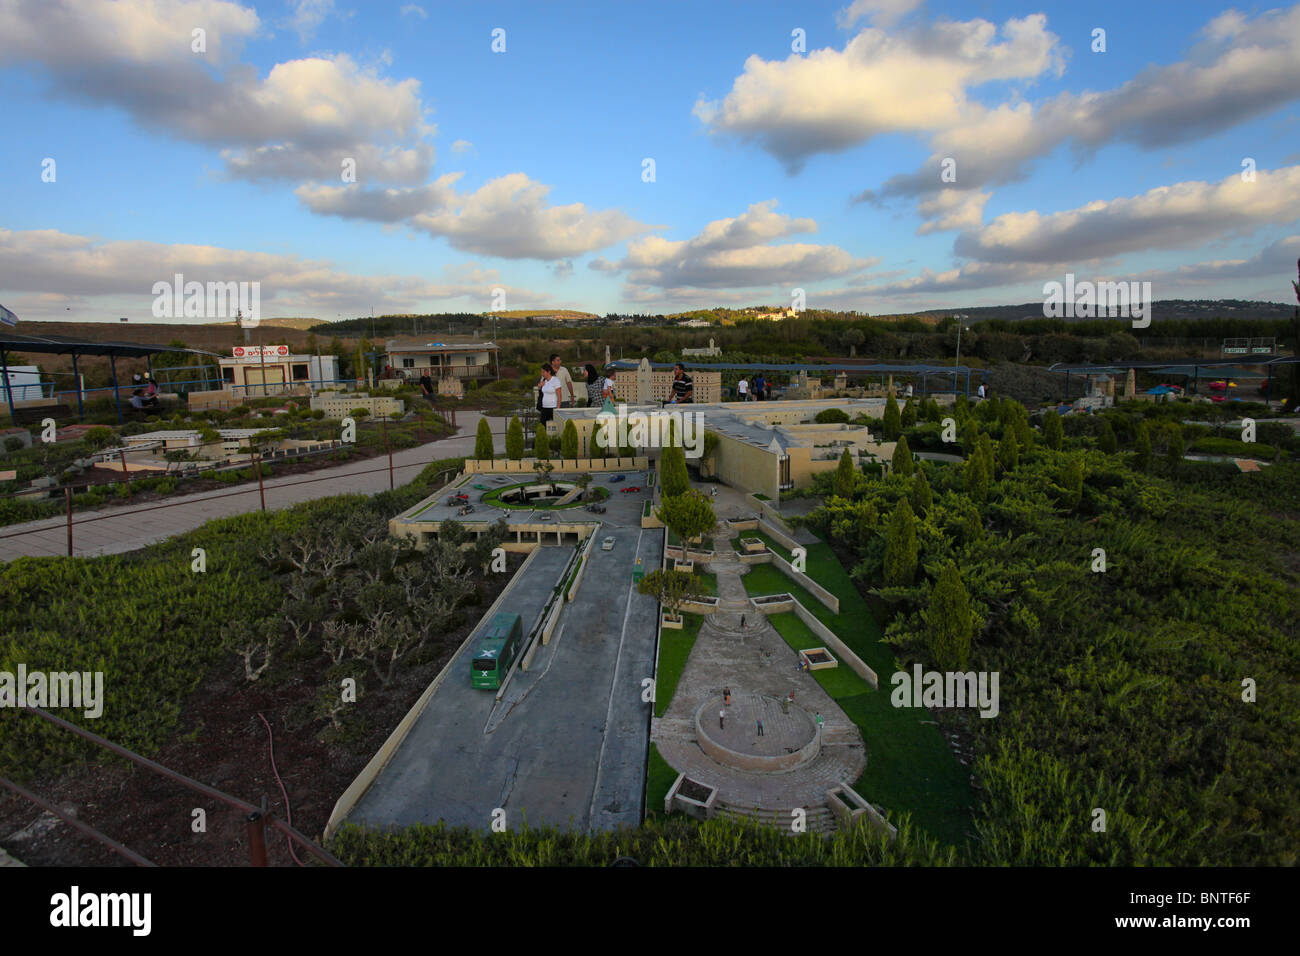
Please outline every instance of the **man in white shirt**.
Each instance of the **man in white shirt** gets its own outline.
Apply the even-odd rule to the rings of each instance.
[[[986,396],[986,389],[985,384],[981,383],[977,391],[977,395],[980,400],[984,400]]]
[[[739,401],[747,401],[749,385],[747,379],[742,377],[737,386]]]
[[[560,383],[559,402],[563,405],[563,393],[567,390],[570,405],[576,405],[575,393],[572,379],[567,367],[563,366],[559,353],[552,353],[549,360],[553,373]]]

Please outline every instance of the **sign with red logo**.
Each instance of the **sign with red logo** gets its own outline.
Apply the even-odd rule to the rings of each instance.
[[[282,358],[287,358],[290,354],[288,345],[271,345],[267,346],[233,346],[232,351],[233,357],[238,359],[255,360]]]

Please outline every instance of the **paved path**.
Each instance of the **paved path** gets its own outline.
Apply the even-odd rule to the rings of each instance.
[[[245,493],[230,495],[233,488],[182,496],[175,507],[155,508],[162,500],[135,507],[124,506],[74,513],[74,555],[83,557],[132,551],[193,529],[210,520],[259,510],[261,505],[256,482],[238,486]],[[281,509],[309,500],[347,493],[372,494],[389,489],[386,455],[375,458],[358,460],[309,473],[268,479],[264,482],[267,510]],[[466,411],[458,414],[458,435],[392,453],[397,487],[408,483],[420,472],[418,467],[436,459],[472,454],[480,412]],[[11,561],[23,556],[67,555],[66,518],[58,517],[0,528],[0,535],[28,532],[14,537],[0,537],[0,561]],[[489,418],[498,452],[504,450],[504,419]],[[98,520],[79,524],[91,516]]]
[[[826,791],[839,783],[854,783],[866,765],[865,747],[857,728],[810,674],[798,671],[796,654],[763,616],[750,605],[740,576],[748,570],[736,557],[731,541],[737,532],[725,527],[714,535],[717,558],[707,566],[718,578],[719,611],[706,617],[666,714],[652,723],[652,741],[666,761],[677,770],[719,790],[719,800],[734,807],[780,810],[824,806]],[[694,715],[701,703],[717,700],[726,686],[732,691],[733,704],[756,695],[780,699],[793,691],[797,705],[810,714],[820,712],[825,720],[822,752],[816,759],[788,773],[768,774],[743,771],[721,766],[701,750],[695,738]],[[751,747],[757,746],[756,726],[747,722],[734,728],[752,735]]]

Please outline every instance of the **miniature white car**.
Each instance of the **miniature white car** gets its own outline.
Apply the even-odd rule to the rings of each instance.
[[[602,546],[602,550],[607,551],[612,550],[616,543],[616,539],[614,536],[610,536],[603,539]]]

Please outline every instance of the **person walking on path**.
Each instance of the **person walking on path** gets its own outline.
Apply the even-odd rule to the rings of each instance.
[[[725,709],[719,711],[719,717],[720,729],[725,729]]]
[[[746,378],[742,377],[737,384],[738,397],[740,401],[748,401],[749,397],[749,384]]]
[[[540,392],[538,409],[539,413],[539,423],[544,424],[553,420],[555,410],[560,404],[562,386],[560,381],[553,373],[553,366],[548,363],[542,363],[541,368],[542,377],[538,384]]]
[[[764,736],[764,726],[761,717],[756,719],[757,729],[757,735],[761,737]]]

